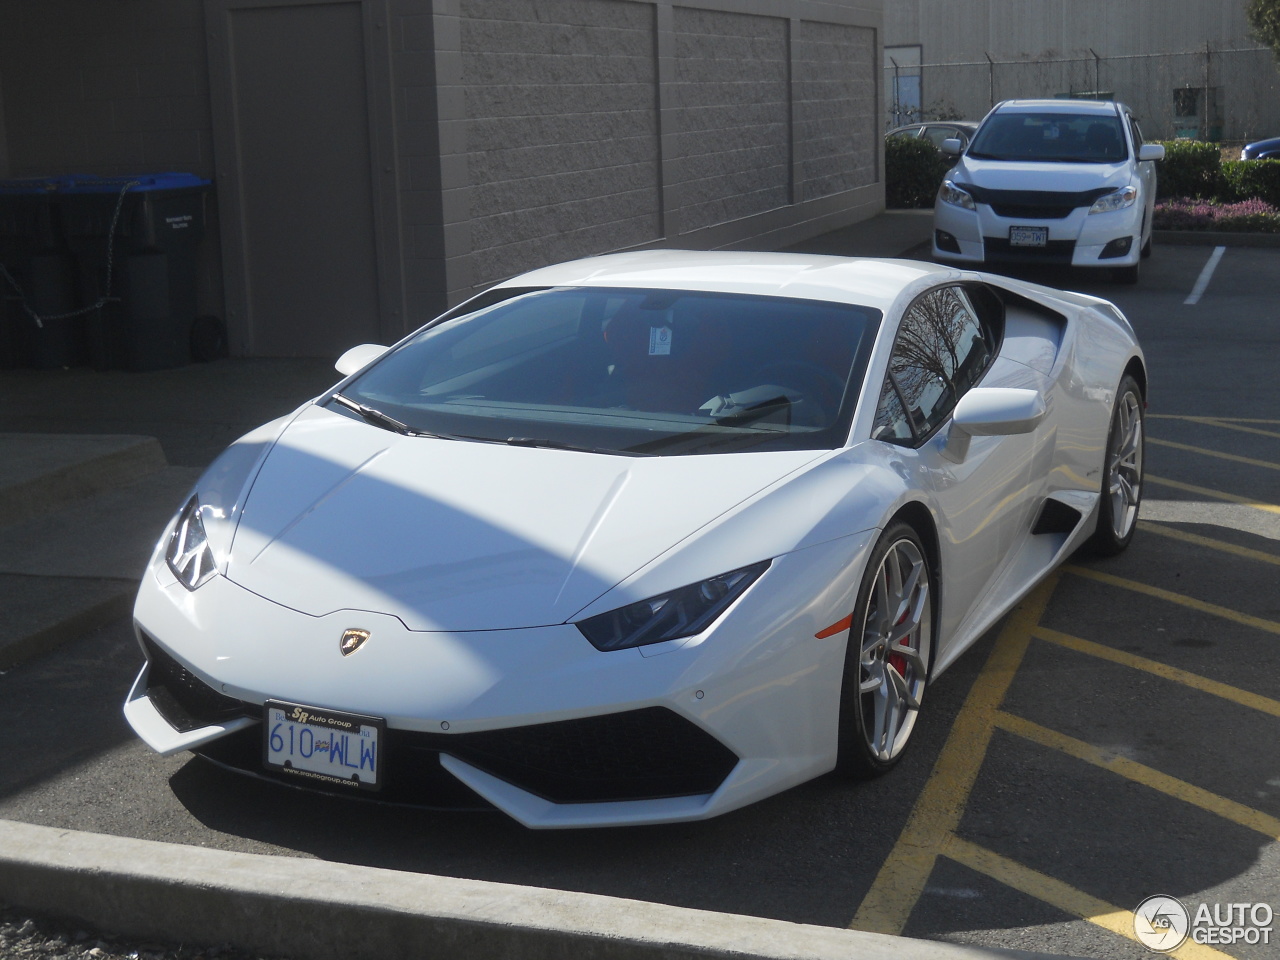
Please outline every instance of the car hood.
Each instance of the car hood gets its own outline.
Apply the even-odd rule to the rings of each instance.
[[[821,456],[820,450],[637,458],[397,435],[316,406],[291,423],[264,462],[243,507],[226,568],[228,579],[268,599],[315,617],[344,609],[391,613],[413,630],[473,631],[561,624],[619,582],[732,507]],[[726,558],[726,570],[740,561]]]
[[[955,183],[968,183],[981,188],[1014,191],[1046,191],[1074,193],[1105,188],[1119,188],[1131,183],[1131,173],[1128,163],[1110,164],[1097,164],[995,161],[981,160],[965,156],[949,176]]]

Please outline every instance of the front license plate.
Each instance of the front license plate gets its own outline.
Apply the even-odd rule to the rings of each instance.
[[[379,790],[381,783],[381,749],[385,724],[384,720],[269,700],[265,705],[264,746],[264,761],[267,768],[299,776],[366,790]]]
[[[1011,246],[1036,247],[1046,247],[1048,240],[1048,227],[1012,226],[1009,230],[1009,242]]]

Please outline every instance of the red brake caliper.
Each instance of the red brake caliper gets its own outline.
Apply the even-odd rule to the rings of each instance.
[[[908,661],[905,655],[896,652],[890,654],[887,659],[888,664],[906,679],[906,675]],[[908,608],[894,626],[898,626],[907,621],[910,611]]]

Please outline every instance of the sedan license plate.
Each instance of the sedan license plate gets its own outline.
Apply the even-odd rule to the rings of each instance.
[[[369,790],[378,790],[381,785],[381,746],[385,729],[384,720],[275,701],[265,703],[264,746],[264,763],[267,768],[307,778]]]
[[[1034,247],[1045,247],[1048,242],[1048,227],[1012,226],[1009,230],[1009,246]]]

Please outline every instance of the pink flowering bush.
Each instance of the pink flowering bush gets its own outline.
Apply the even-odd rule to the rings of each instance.
[[[1280,209],[1260,199],[1250,199],[1232,203],[1224,203],[1202,199],[1171,198],[1156,202],[1152,226],[1156,229],[1275,233],[1280,233]]]

